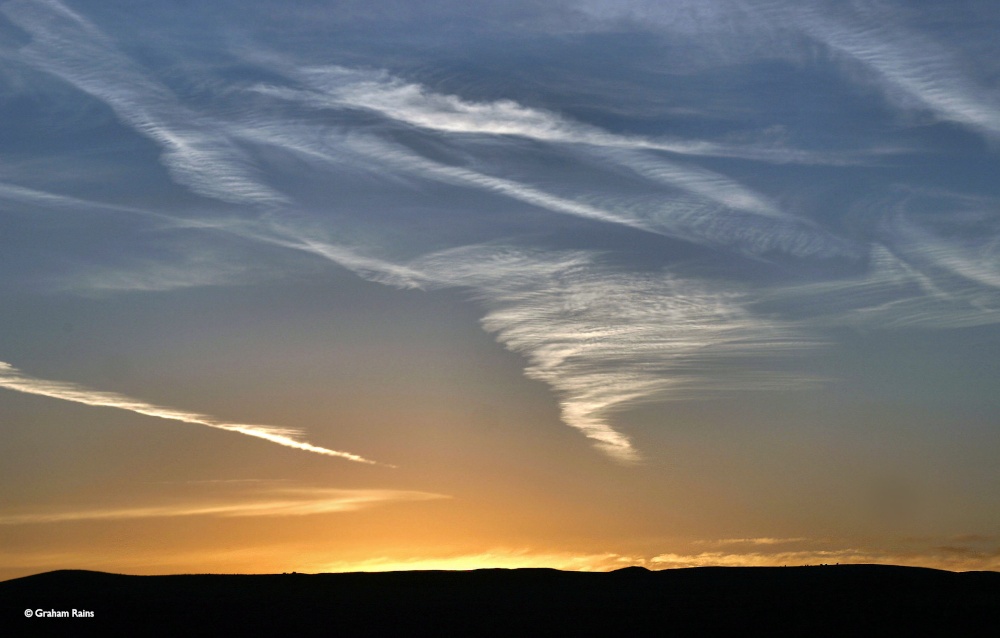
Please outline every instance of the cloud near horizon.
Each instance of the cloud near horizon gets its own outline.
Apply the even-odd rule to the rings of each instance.
[[[1000,566],[1000,553],[987,542],[941,538],[899,543],[884,547],[845,544],[841,539],[823,539],[829,548],[822,547],[823,543],[807,539],[729,539],[759,541],[751,544],[758,547],[779,546],[774,549],[741,550],[731,546],[726,550],[645,555],[639,553],[591,552],[546,552],[528,549],[496,548],[480,553],[458,554],[441,554],[415,558],[396,558],[385,556],[355,561],[323,562],[321,557],[306,559],[303,571],[322,572],[425,570],[439,569],[456,570],[491,568],[511,569],[543,567],[574,571],[611,571],[632,566],[640,566],[652,570],[710,567],[787,567],[841,564],[881,564],[926,567],[954,571],[997,570]]]

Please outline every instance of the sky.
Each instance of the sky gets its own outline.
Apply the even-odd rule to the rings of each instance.
[[[70,567],[127,573],[254,573],[539,566],[571,569],[876,562],[965,570],[1000,569],[1000,132],[1000,6],[988,0],[929,2],[741,0],[273,1],[5,0],[0,12],[0,579]]]

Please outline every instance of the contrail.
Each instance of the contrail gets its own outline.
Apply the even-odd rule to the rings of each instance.
[[[325,455],[338,457],[357,462],[376,465],[382,464],[351,453],[323,448],[294,438],[301,433],[294,429],[269,426],[221,422],[209,416],[163,407],[137,400],[118,394],[91,390],[75,384],[34,378],[26,375],[8,363],[0,361],[0,387],[20,392],[54,398],[92,406],[111,407],[157,418],[177,421],[235,432],[263,439],[284,446]]]

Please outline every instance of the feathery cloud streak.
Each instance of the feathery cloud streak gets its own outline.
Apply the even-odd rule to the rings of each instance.
[[[967,75],[952,52],[925,35],[900,27],[897,14],[900,10],[887,3],[874,2],[851,5],[854,15],[846,19],[824,11],[820,7],[797,5],[793,8],[784,7],[789,15],[795,15],[805,32],[868,67],[880,76],[889,92],[900,91],[916,100],[943,119],[960,123],[994,136],[1000,135],[1000,93],[994,88],[986,88]]]
[[[706,245],[730,247],[752,257],[774,251],[802,257],[857,259],[859,248],[843,238],[833,236],[808,219],[784,211],[776,202],[731,178],[705,168],[668,159],[668,153],[677,155],[680,149],[642,138],[614,134],[551,112],[525,106],[511,100],[472,103],[454,95],[442,94],[383,72],[331,67],[298,68],[270,57],[265,60],[269,67],[286,75],[291,86],[257,85],[252,92],[321,111],[369,110],[409,127],[418,127],[469,159],[465,166],[425,156],[372,129],[366,133],[363,126],[346,133],[274,120],[232,130],[236,136],[267,142],[313,159],[324,158],[331,166],[353,156],[358,162],[405,174],[505,196],[549,211],[610,223]],[[538,178],[490,175],[480,167],[491,163],[479,159],[501,150],[519,148],[515,138],[533,139],[551,149],[558,161],[595,161],[605,169],[630,173],[640,187],[657,191],[657,196],[637,197],[626,191],[612,195],[592,191],[584,184],[538,183]],[[559,193],[559,187],[572,189],[572,196]],[[317,144],[316,138],[337,141]]]
[[[743,306],[745,299],[738,293],[712,289],[714,284],[664,273],[644,275],[615,272],[587,253],[542,254],[485,247],[472,247],[430,255],[414,263],[440,284],[470,288],[488,309],[482,325],[509,349],[527,357],[526,375],[549,385],[560,395],[563,421],[595,441],[597,447],[622,462],[640,458],[628,438],[608,424],[614,410],[649,399],[676,400],[710,396],[735,389],[773,389],[811,383],[816,380],[769,370],[766,362],[821,345],[793,326],[752,316]],[[721,375],[714,363],[743,361],[745,370]]]
[[[794,284],[778,284],[762,288],[755,299],[763,307],[775,301],[785,306],[784,314],[791,321],[814,327],[858,326],[867,329],[917,328],[928,329],[949,329],[1000,324],[1000,226],[993,210],[999,205],[994,198],[973,198],[947,193],[933,193],[904,189],[902,201],[881,198],[865,206],[865,213],[878,221],[875,237],[870,241],[865,269],[856,275]],[[932,211],[941,206],[947,213],[920,214],[917,204]]]
[[[371,109],[400,121],[441,132],[473,132],[496,136],[514,134],[544,141],[611,147],[601,158],[627,167],[643,178],[675,188],[695,199],[692,203],[668,196],[658,204],[640,206],[636,216],[627,204],[603,206],[559,196],[527,184],[425,159],[380,141],[344,137],[331,153],[284,139],[292,150],[324,156],[332,162],[348,148],[372,159],[435,180],[486,190],[560,213],[614,223],[685,239],[719,244],[734,243],[750,255],[776,249],[802,254],[839,252],[843,248],[803,220],[785,214],[764,197],[727,178],[701,168],[687,167],[658,157],[621,153],[621,148],[679,150],[642,139],[616,135],[511,101],[477,104],[388,77],[334,67],[308,70],[294,74],[316,85],[312,93],[263,87],[257,90],[320,105]],[[225,121],[185,108],[166,88],[150,79],[84,18],[52,0],[35,6],[16,1],[4,7],[8,15],[34,36],[24,53],[26,59],[40,68],[59,76],[110,105],[122,120],[164,147],[163,159],[176,180],[200,194],[228,202],[247,203],[270,208],[292,202],[264,183],[239,141],[261,141],[257,120],[252,126],[234,127]],[[727,220],[728,210],[769,220],[759,233],[732,230],[752,220]]]
[[[370,110],[390,118],[423,128],[445,132],[499,136],[509,135],[551,142],[662,150],[682,154],[710,148],[707,143],[666,142],[609,133],[598,128],[570,120],[551,112],[524,106],[512,100],[500,100],[492,102],[471,102],[454,95],[435,93],[418,84],[406,82],[384,71],[368,72],[335,66],[294,69],[289,65],[281,65],[285,71],[304,82],[311,89],[307,91],[264,85],[256,87],[254,91],[303,102],[317,108],[344,107]]]
[[[370,489],[274,489],[256,494],[254,499],[230,500],[215,502],[189,502],[155,506],[75,510],[44,513],[32,513],[0,515],[0,525],[46,524],[85,521],[106,521],[187,516],[249,517],[254,516],[302,516],[354,511],[391,502],[422,501],[449,498],[443,495],[423,492]]]
[[[637,197],[626,193],[606,195],[572,184],[575,195],[569,197],[521,180],[487,174],[479,170],[430,159],[395,142],[360,132],[345,134],[321,127],[308,127],[279,120],[255,121],[251,126],[239,125],[231,127],[234,135],[279,147],[311,160],[339,166],[354,158],[354,170],[365,164],[386,179],[394,175],[407,175],[502,196],[548,211],[626,227],[707,246],[727,247],[752,257],[775,251],[801,257],[856,259],[861,251],[854,243],[831,234],[807,220],[783,212],[765,198],[720,175],[701,169],[681,166],[657,157],[620,149],[598,149],[594,152],[600,163],[629,169],[644,186],[669,188],[656,196]],[[332,137],[336,144],[315,141]],[[492,143],[504,145],[503,139]]]
[[[806,42],[813,39],[868,70],[889,96],[897,98],[897,106],[926,108],[942,119],[958,123],[995,137],[1000,133],[1000,93],[984,77],[976,77],[959,49],[963,43],[954,39],[946,44],[934,36],[934,27],[947,20],[932,19],[921,29],[907,24],[916,11],[911,3],[876,0],[861,2],[795,2],[776,0],[748,3],[738,0],[713,0],[709,2],[678,1],[667,6],[647,0],[603,1],[584,2],[581,9],[603,28],[621,28],[623,21],[635,27],[681,38],[704,57],[721,64],[762,55],[804,61],[816,54]],[[968,8],[957,2],[948,12],[957,14]],[[975,9],[967,17],[976,20]]]
[[[510,99],[481,102],[467,100],[457,95],[438,93],[421,84],[407,81],[388,72],[354,69],[334,65],[303,67],[253,52],[249,54],[306,88],[257,85],[253,91],[299,102],[319,109],[341,107],[367,110],[416,127],[448,133],[490,137],[512,136],[552,143],[662,152],[680,156],[728,157],[775,163],[840,164],[857,162],[857,157],[829,153],[825,154],[781,146],[739,145],[699,139],[677,139],[613,133],[596,126],[575,120],[555,112],[525,105]],[[771,204],[754,195],[745,201],[772,213]],[[676,178],[684,178],[685,167],[676,165]],[[741,185],[731,182],[726,187],[737,191]]]
[[[349,453],[316,446],[295,438],[302,433],[296,429],[250,424],[227,423],[205,415],[163,407],[130,398],[120,394],[96,391],[71,383],[39,379],[25,375],[8,363],[0,361],[0,387],[19,392],[37,395],[93,406],[114,408],[162,419],[194,424],[238,433],[258,438],[287,447],[367,464],[379,464],[361,456]]]
[[[617,135],[543,110],[527,107],[511,100],[488,102],[469,102],[457,96],[435,93],[418,84],[407,83],[384,72],[369,73],[338,67],[304,69],[292,77],[305,79],[313,91],[257,86],[256,91],[272,96],[295,100],[317,108],[357,108],[371,110],[395,120],[426,129],[445,133],[490,136],[517,136],[549,143],[585,145],[608,149],[647,149],[683,154],[704,145],[693,143],[689,146],[659,142],[639,137]],[[775,204],[731,179],[704,169],[690,167],[655,156],[643,158],[620,154],[604,156],[629,167],[644,176],[728,207],[766,216],[784,217]]]
[[[252,203],[269,207],[286,203],[285,197],[261,182],[246,154],[219,131],[219,123],[181,105],[178,100],[166,87],[152,79],[117,49],[113,42],[84,17],[55,0],[13,0],[0,7],[6,16],[32,36],[31,43],[20,51],[22,59],[39,69],[59,77],[110,106],[121,120],[163,147],[163,159],[175,180],[202,195],[233,203]]]

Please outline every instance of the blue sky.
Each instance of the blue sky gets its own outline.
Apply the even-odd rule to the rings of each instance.
[[[775,564],[832,555],[961,568],[995,568],[998,542],[996,353],[1000,304],[998,21],[992,3],[794,2],[214,3],[8,1],[0,5],[0,296],[0,403],[6,435],[2,527],[17,574],[55,565],[158,571],[188,568],[193,556],[212,555],[220,532],[202,530],[172,550],[156,544],[180,525],[212,526],[235,510],[253,522],[231,567],[429,565]],[[119,560],[97,541],[143,519],[134,557]],[[396,530],[366,542],[319,539],[315,528],[325,524]],[[239,494],[172,487],[225,482]],[[301,504],[274,509],[276,492]],[[444,521],[431,543],[427,520]]]

